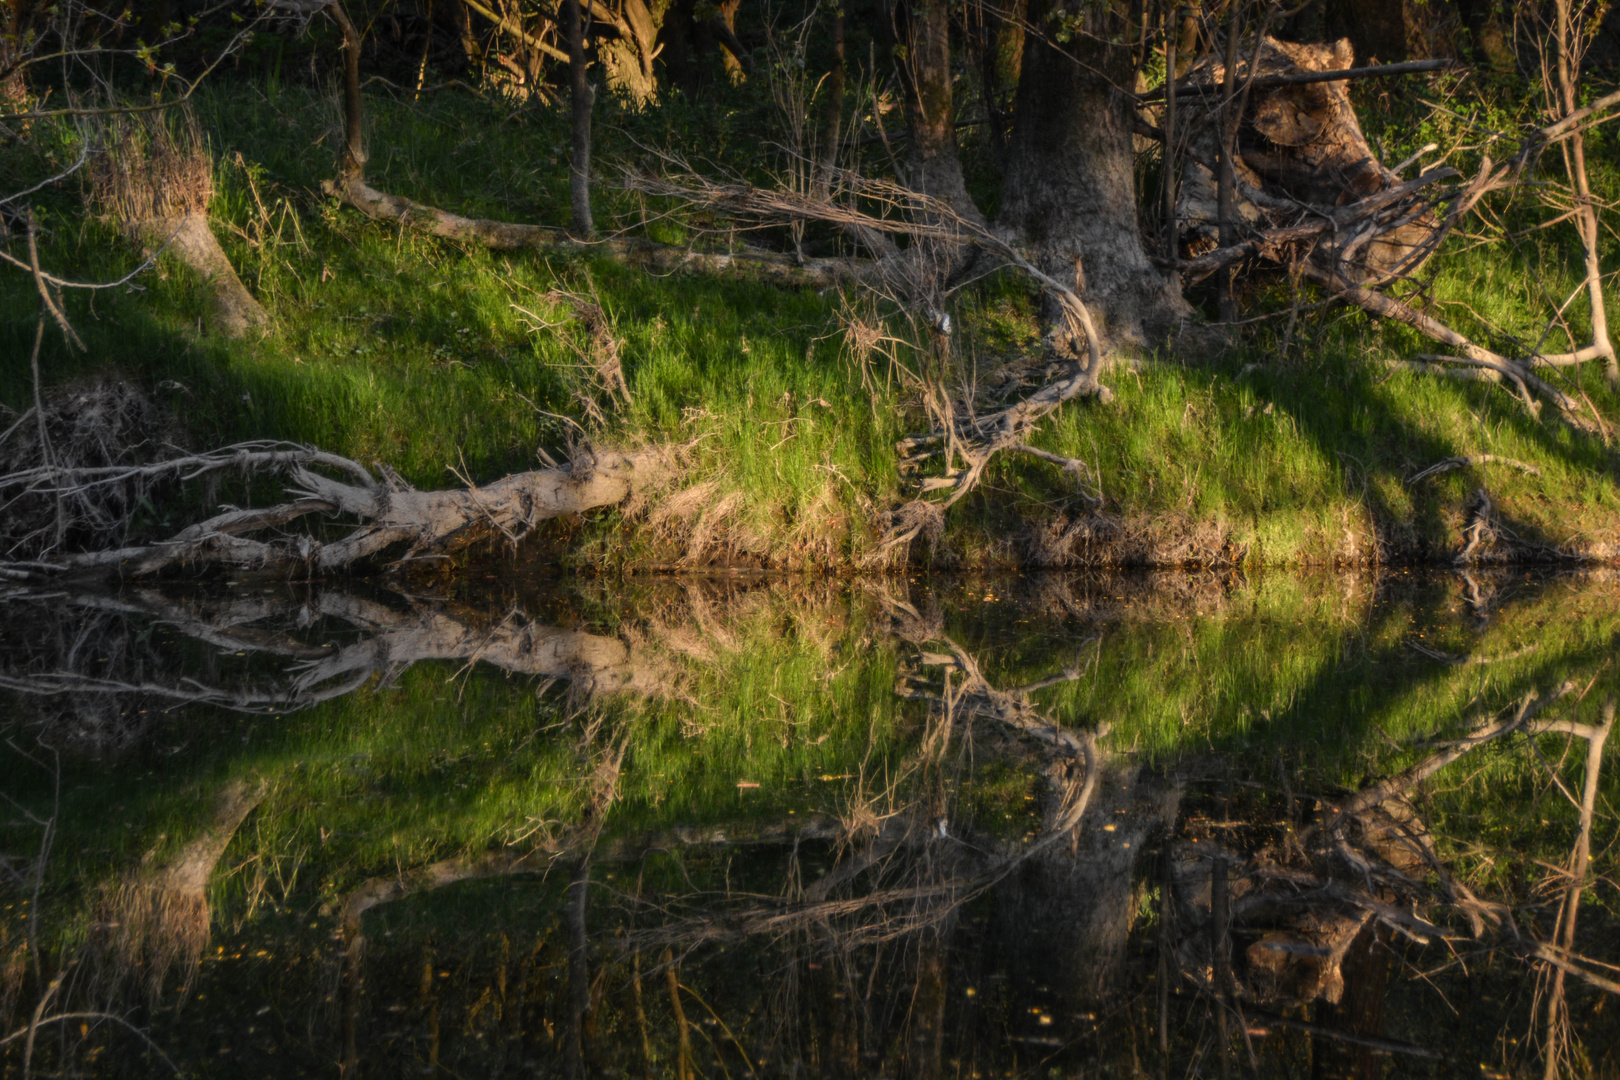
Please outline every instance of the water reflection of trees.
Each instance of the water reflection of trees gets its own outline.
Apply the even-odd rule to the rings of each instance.
[[[1457,725],[1402,749],[1404,766],[1351,788],[1212,748],[1149,764],[1081,716],[1054,716],[1046,691],[1088,678],[1083,634],[1068,634],[1061,651],[1078,658],[1027,681],[1006,681],[927,604],[884,593],[871,599],[876,638],[899,657],[896,695],[914,704],[905,752],[893,761],[860,763],[832,814],[749,826],[750,845],[718,829],[614,832],[616,803],[634,732],[608,715],[581,759],[588,793],[577,818],[539,844],[399,869],[350,889],[333,908],[335,939],[308,962],[335,973],[335,1004],[293,1000],[347,1076],[428,1065],[469,1073],[736,1075],[757,1071],[921,1077],[1115,1064],[1122,1069],[1375,1076],[1391,1058],[1472,1075],[1502,1013],[1441,1017],[1439,1000],[1522,995],[1515,1021],[1534,1038],[1536,1069],[1548,1077],[1589,1071],[1594,1024],[1583,995],[1619,992],[1607,911],[1581,923],[1581,904],[1596,885],[1593,835],[1602,814],[1602,761],[1614,707],[1583,670]],[[230,708],[287,708],[423,660],[482,661],[541,679],[571,679],[582,698],[689,694],[679,658],[703,651],[651,641],[642,631],[608,635],[549,627],[519,614],[469,621],[445,605],[394,606],[343,596],[305,599],[299,614],[143,599],[147,614],[209,646],[288,661],[284,667],[238,671],[230,682],[132,680],[103,671],[86,684],[37,649],[8,685],[61,693],[200,694]],[[1458,837],[1437,831],[1424,786],[1510,756],[1531,762],[1578,814],[1569,855],[1524,885],[1467,873]],[[317,625],[349,635],[335,646],[265,629],[266,623]],[[489,914],[494,896],[518,897],[527,918]],[[123,964],[154,966],[137,950]]]

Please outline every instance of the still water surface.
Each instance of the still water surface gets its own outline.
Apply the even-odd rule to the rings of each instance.
[[[420,594],[321,586],[11,593],[0,608],[2,925],[0,931],[0,1062],[8,1075],[739,1077],[1614,1076],[1620,1068],[1615,776],[1602,768],[1619,688],[1620,583],[1611,574],[909,579],[832,583],[802,579],[527,582],[501,571]]]

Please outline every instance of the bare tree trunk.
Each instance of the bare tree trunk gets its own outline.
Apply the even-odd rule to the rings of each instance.
[[[694,18],[694,0],[674,0],[665,16],[660,32],[662,56],[667,82],[690,93],[696,89],[695,69],[693,64],[695,27]]]
[[[1316,1021],[1330,1031],[1376,1039],[1382,1037],[1389,978],[1389,949],[1380,939],[1379,923],[1369,920],[1349,946],[1339,966],[1344,987],[1337,1002],[1322,1000],[1317,1003]],[[1311,1039],[1312,1080],[1379,1080],[1383,1075],[1383,1056],[1377,1054],[1364,1042],[1352,1042],[1326,1034]]]
[[[1606,362],[1606,374],[1611,385],[1620,385],[1620,366],[1608,331],[1599,252],[1600,237],[1598,222],[1587,174],[1583,135],[1578,127],[1562,145],[1566,167],[1574,192],[1576,206],[1575,221],[1582,244],[1592,327],[1593,342]],[[1580,60],[1576,40],[1577,29],[1572,25],[1571,14],[1572,0],[1556,0],[1555,46],[1557,53],[1558,113],[1567,116],[1576,110],[1575,68]]]
[[[608,85],[629,95],[640,107],[652,104],[657,96],[657,82],[654,61],[658,51],[657,40],[664,17],[663,5],[650,5],[644,0],[622,0],[616,9],[604,9],[601,17],[616,33],[616,39],[600,41],[598,54]]]
[[[564,33],[567,39],[569,58],[571,119],[570,194],[574,235],[582,239],[594,238],[590,193],[590,172],[591,130],[594,92],[589,82],[585,35],[579,0],[563,0]]]
[[[1148,852],[1148,842],[1157,831],[1174,825],[1180,802],[1180,782],[1157,777],[1122,756],[1099,757],[1096,789],[1069,842],[1056,844],[1021,865],[1002,885],[997,917],[1005,954],[1011,967],[1046,982],[1055,973],[1061,984],[1052,989],[1075,1000],[1092,1002],[1110,999],[1119,989],[1136,902],[1138,863]],[[1111,831],[1098,827],[1104,823],[1114,826]]]
[[[194,213],[179,217],[166,217],[131,223],[124,228],[126,233],[150,250],[166,249],[204,279],[212,295],[208,324],[211,332],[230,338],[240,338],[252,328],[269,324],[270,316],[243,284],[211,229],[206,214]]]
[[[709,28],[715,38],[722,46],[722,57],[728,80],[734,83],[742,83],[746,78],[750,67],[746,52],[735,32],[735,20],[742,0],[720,0],[716,7],[714,16],[709,20]]]
[[[1085,20],[1065,47],[1035,36],[1026,41],[1013,137],[1005,183],[1001,223],[1029,244],[1036,265],[1048,275],[1079,286],[1075,290],[1101,319],[1100,333],[1109,345],[1141,346],[1173,336],[1192,309],[1149,260],[1138,229],[1132,136],[1135,104],[1131,90],[1135,77],[1132,48],[1107,42],[1120,28],[1091,4],[1082,11],[1069,11],[1064,0],[1033,0],[1027,21],[1040,27],[1061,16]]]
[[[1025,44],[1024,18],[1028,0],[1006,0],[1007,7],[1002,8],[986,3],[983,7],[983,32],[981,63],[981,86],[996,163],[1004,169],[1008,152],[1008,118],[997,101],[1003,89],[1017,81]]]
[[[950,56],[949,12],[944,0],[912,0],[905,12],[907,116],[910,133],[907,185],[947,204],[961,216],[978,224],[985,220],[966,190],[957,150]]]
[[[663,955],[668,991],[677,1029],[678,1048],[676,1073],[678,1080],[690,1080],[693,1074],[690,1029],[681,1001],[679,977],[672,950],[666,948]]]
[[[1411,0],[1329,0],[1325,14],[1326,27],[1330,40],[1348,36],[1353,44],[1357,63],[1365,65],[1377,62],[1392,63],[1409,59],[1413,36],[1413,5]]]
[[[1218,236],[1221,247],[1228,247],[1236,242],[1234,195],[1236,176],[1234,161],[1241,110],[1237,103],[1237,46],[1241,8],[1235,5],[1229,11],[1225,45],[1225,69],[1218,115],[1221,130],[1218,148]],[[1233,269],[1228,265],[1219,272],[1219,307],[1221,320],[1229,322],[1236,320],[1236,306],[1233,291]]]
[[[845,77],[845,13],[841,5],[834,10],[831,32],[833,55],[833,63],[826,80],[827,97],[823,114],[821,141],[821,159],[816,182],[819,195],[824,197],[830,183],[830,176],[837,167],[843,122],[843,107],[846,88]]]
[[[483,67],[483,53],[473,29],[472,10],[464,0],[456,8],[458,14],[457,29],[469,74]]]
[[[342,31],[344,47],[344,80],[343,97],[344,119],[344,147],[340,178],[345,183],[363,177],[366,158],[363,142],[363,116],[361,96],[360,67],[362,40],[359,30],[350,19],[340,0],[328,9]]]
[[[591,867],[588,854],[576,870],[570,882],[565,913],[569,938],[568,967],[568,1023],[565,1039],[566,1072],[570,1080],[582,1080],[585,1074],[585,1029],[590,1009],[590,976],[588,964],[588,938],[586,920],[588,907]]]
[[[1559,909],[1555,943],[1566,956],[1574,952],[1578,913],[1590,866],[1591,836],[1601,776],[1603,753],[1615,719],[1615,702],[1611,700],[1603,706],[1602,725],[1584,732],[1588,744],[1577,838],[1569,860],[1570,886],[1566,891]],[[1568,1019],[1566,973],[1562,967],[1555,969],[1547,999],[1544,1033],[1544,1080],[1557,1080],[1564,1040],[1561,1036]]]
[[[217,794],[212,821],[171,860],[139,872],[105,898],[100,921],[109,937],[114,963],[121,974],[144,971],[151,995],[156,999],[170,970],[179,969],[185,986],[190,985],[209,934],[211,915],[206,891],[214,870],[242,822],[260,804],[268,788],[264,781],[232,780]]]

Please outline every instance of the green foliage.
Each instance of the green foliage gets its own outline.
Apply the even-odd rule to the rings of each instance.
[[[895,372],[862,371],[842,357],[838,299],[737,280],[650,276],[604,262],[485,252],[370,221],[316,192],[331,170],[334,106],[304,89],[214,84],[196,105],[217,164],[213,224],[243,278],[276,319],[263,339],[233,344],[198,335],[206,289],[167,261],[118,294],[70,295],[70,313],[91,348],[79,356],[48,335],[45,369],[53,383],[112,369],[136,378],[185,419],[194,445],[267,437],[308,441],[365,461],[385,460],[417,485],[490,480],[564,448],[568,427],[548,413],[581,418],[579,364],[547,292],[595,281],[621,341],[632,402],[592,438],[622,444],[670,440],[689,446],[684,485],[711,484],[711,505],[729,500],[725,520],[709,523],[728,559],[792,565],[847,563],[868,551],[871,513],[906,497],[891,445],[922,418]],[[1427,347],[1415,334],[1356,313],[1285,310],[1312,297],[1258,281],[1250,290],[1251,310],[1277,312],[1219,357],[1156,356],[1110,374],[1114,406],[1071,405],[1045,424],[1035,444],[1091,463],[1111,513],[1145,538],[1137,558],[1327,563],[1370,556],[1421,558],[1450,549],[1479,470],[1456,471],[1411,488],[1405,478],[1452,454],[1493,453],[1536,465],[1541,477],[1493,467],[1482,478],[1519,537],[1553,546],[1601,538],[1617,510],[1608,451],[1552,422],[1537,422],[1499,388],[1386,370]],[[378,188],[470,215],[561,226],[567,218],[566,119],[560,109],[500,104],[450,92],[422,97],[368,89],[370,177]],[[1579,286],[1579,263],[1566,224],[1491,247],[1461,237],[1432,264],[1429,294],[1441,315],[1488,345],[1546,341],[1546,316]],[[995,463],[986,486],[955,509],[934,565],[983,565],[1027,559],[1033,537],[1090,513],[1066,476],[1024,457]],[[598,153],[608,162],[688,139],[705,146],[712,164],[761,177],[759,96],[721,94],[701,104],[681,96],[639,112],[606,102]],[[1001,277],[965,293],[957,311],[964,381],[984,388],[1002,369],[1038,377],[1039,333],[1026,284]],[[1410,96],[1364,102],[1369,132],[1388,157],[1485,129],[1514,131],[1525,118],[1522,93],[1491,84],[1450,113],[1421,107]],[[41,204],[46,262],[66,276],[106,280],[136,268],[138,257],[108,226],[86,217],[71,186]],[[679,560],[690,521],[651,527],[608,513],[571,532],[572,559],[597,566]],[[597,216],[605,227],[688,243],[713,224],[601,184]],[[78,154],[74,130],[42,125],[28,143],[0,149],[0,167],[21,178],[48,175]],[[0,343],[18,356],[33,339],[32,300],[24,277],[0,276]],[[1620,400],[1593,369],[1558,376],[1611,416]],[[1593,181],[1602,193],[1620,187],[1601,128],[1592,137]],[[33,394],[24,365],[0,368],[0,400],[21,407]],[[1499,208],[1509,225],[1540,220],[1522,200]],[[1583,301],[1566,308],[1571,333],[1584,334]]]

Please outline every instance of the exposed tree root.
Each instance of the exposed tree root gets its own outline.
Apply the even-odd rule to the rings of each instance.
[[[872,272],[868,260],[852,258],[822,258],[797,260],[791,255],[757,249],[728,252],[708,252],[685,249],[642,239],[620,237],[591,241],[576,240],[563,229],[468,218],[373,189],[358,177],[345,182],[326,181],[324,189],[375,220],[396,222],[435,236],[498,250],[532,250],[607,257],[657,274],[696,273],[745,276],[785,286],[827,288],[862,278]]]
[[[445,491],[418,491],[379,463],[379,479],[353,460],[292,444],[252,443],[140,465],[74,469],[45,465],[0,477],[0,499],[56,500],[100,488],[145,483],[158,479],[187,480],[226,470],[287,477],[289,501],[267,508],[228,510],[156,543],[77,553],[54,553],[44,561],[0,563],[0,573],[15,578],[48,573],[112,571],[131,578],[178,568],[224,567],[282,572],[297,569],[316,574],[346,571],[397,546],[408,546],[403,559],[443,557],[480,538],[495,535],[515,543],[542,520],[618,503],[666,471],[671,459],[668,451],[584,452],[565,465],[510,475],[489,485]],[[348,520],[355,526],[345,537],[324,541],[306,534],[282,535],[281,528],[309,514]],[[341,481],[316,469],[340,473]]]
[[[896,445],[903,471],[918,470],[925,462],[944,466],[940,474],[922,479],[920,492],[945,494],[942,504],[917,498],[881,516],[884,536],[871,562],[885,562],[921,535],[936,540],[942,528],[941,511],[974,490],[994,456],[1005,451],[1023,452],[1057,464],[1078,479],[1083,494],[1092,498],[1093,475],[1087,463],[1027,446],[1040,422],[1070,400],[1091,396],[1106,404],[1114,395],[1100,382],[1104,363],[1101,338],[1089,307],[1072,286],[1042,271],[1005,239],[980,222],[963,217],[947,203],[893,183],[842,170],[829,170],[824,186],[810,194],[709,180],[671,159],[672,175],[627,175],[626,182],[633,190],[748,219],[771,221],[817,221],[856,235],[885,238],[868,285],[917,322],[925,323],[942,368],[950,357],[951,321],[945,309],[953,288],[949,279],[962,251],[975,251],[1030,278],[1051,299],[1060,316],[1051,340],[1068,371],[1016,403],[984,416],[956,406],[940,375],[925,380],[921,390],[931,427]],[[902,252],[886,241],[893,236],[907,236],[913,243]]]

